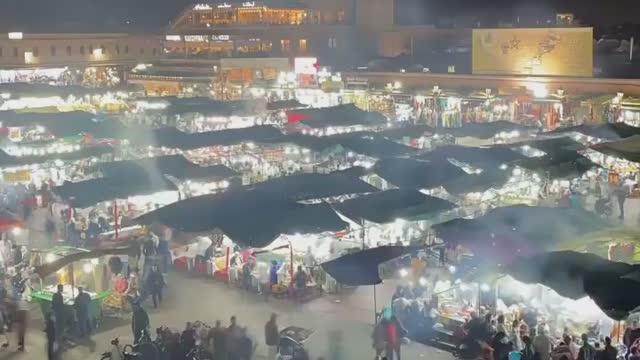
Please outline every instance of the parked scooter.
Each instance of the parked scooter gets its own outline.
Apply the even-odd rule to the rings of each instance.
[[[111,341],[111,350],[102,354],[101,360],[135,360],[139,359],[141,354],[133,351],[133,347],[130,345],[121,346],[117,337]]]

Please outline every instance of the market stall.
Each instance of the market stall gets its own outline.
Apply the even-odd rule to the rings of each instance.
[[[92,326],[96,327],[102,321],[102,302],[109,294],[108,271],[105,259],[99,258],[90,259],[73,262],[61,268],[55,272],[55,276],[48,276],[40,280],[39,286],[31,284],[35,288],[39,288],[30,294],[31,298],[38,303],[44,316],[52,311],[51,306],[52,297],[58,284],[64,285],[63,294],[65,309],[67,319],[75,319],[74,300],[78,294],[77,286],[82,286],[92,299],[89,308],[89,316]],[[84,249],[63,246],[59,246],[46,250],[32,250],[29,265],[35,267],[52,263],[65,257],[81,253],[90,253]],[[70,322],[67,326],[73,327]]]

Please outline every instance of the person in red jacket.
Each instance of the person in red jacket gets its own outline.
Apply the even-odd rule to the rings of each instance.
[[[383,311],[383,317],[381,321],[381,325],[384,329],[386,346],[385,353],[388,360],[401,360],[401,344],[402,338],[406,336],[407,332],[397,318],[392,314],[390,309]]]

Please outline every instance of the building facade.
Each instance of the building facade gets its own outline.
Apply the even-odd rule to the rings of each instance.
[[[161,36],[157,35],[133,35],[121,33],[101,33],[95,34],[87,33],[43,34],[15,32],[0,35],[0,67],[4,69],[15,68],[71,66],[110,65],[117,65],[132,64],[161,58],[163,54]]]
[[[375,35],[369,29],[371,24],[361,22],[361,20],[371,22],[370,17],[356,17],[359,2],[352,0],[310,0],[304,3],[293,4],[285,1],[262,1],[226,2],[210,4],[196,4],[184,10],[173,22],[164,39],[165,54],[172,58],[187,58],[214,59],[228,57],[286,57],[313,56],[318,58],[319,62],[332,65],[343,65],[365,60],[375,56],[377,44]],[[387,2],[393,4],[393,0],[376,0],[380,2]],[[393,11],[386,16],[393,20]]]

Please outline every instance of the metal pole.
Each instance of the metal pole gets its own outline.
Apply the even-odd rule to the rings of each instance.
[[[377,325],[377,298],[376,289],[377,285],[374,285],[373,287],[373,291],[374,309],[374,325]]]

